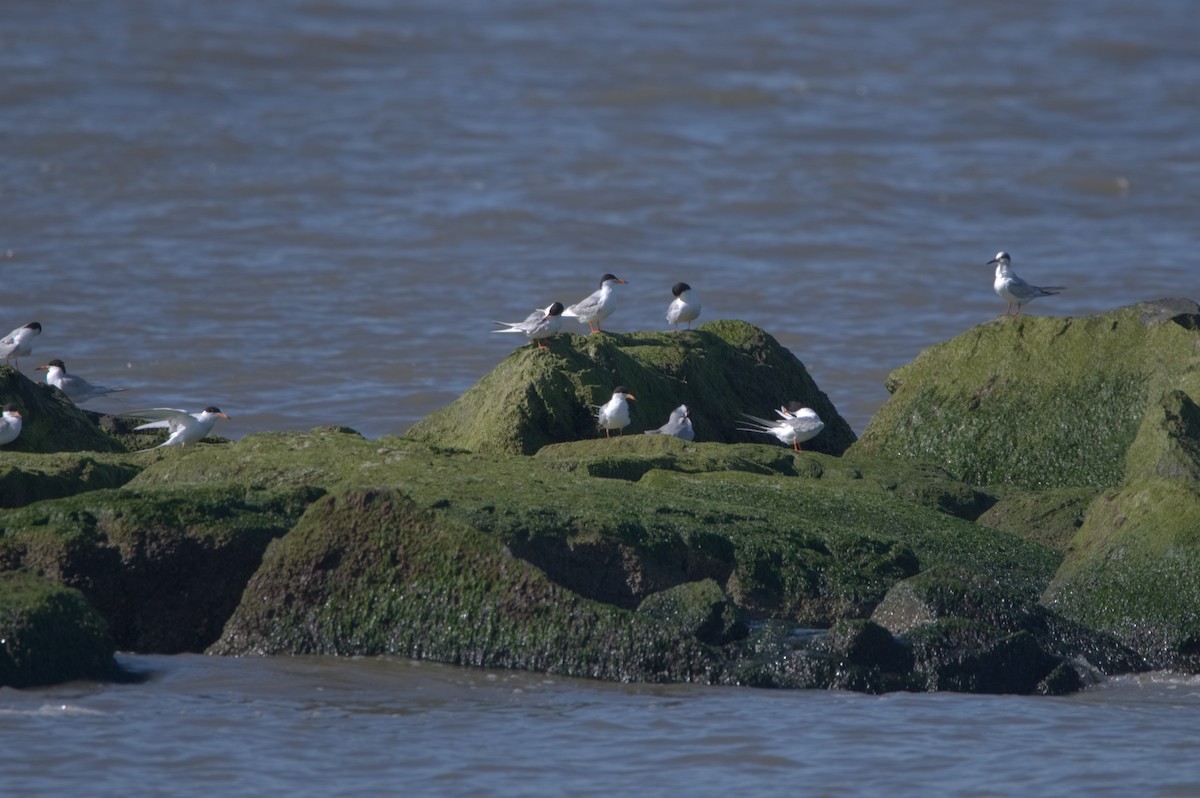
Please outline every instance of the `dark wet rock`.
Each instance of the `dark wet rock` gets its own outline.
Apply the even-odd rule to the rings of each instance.
[[[798,359],[763,330],[741,321],[711,321],[691,331],[556,336],[547,351],[521,347],[448,407],[428,415],[407,431],[406,437],[436,445],[487,453],[531,454],[549,444],[600,437],[592,406],[604,403],[618,384],[627,387],[634,396],[631,425],[622,434],[635,435],[660,426],[678,404],[688,404],[698,442],[762,442],[766,436],[740,431],[743,412],[766,417],[791,400],[813,407],[825,423],[824,431],[804,445],[807,450],[840,455],[854,440],[853,432]]]
[[[1060,664],[1075,671],[1076,684],[1092,682],[1100,675],[1141,671],[1151,667],[1144,658],[1109,635],[1090,629],[1062,617],[1038,603],[1036,595],[953,569],[934,569],[895,584],[871,616],[872,620],[914,644],[915,668],[926,689],[966,689],[985,692],[1042,692],[1040,685]],[[1012,671],[1013,683],[998,682],[1000,671]],[[1060,672],[1053,681],[1057,684],[1068,684],[1070,680]],[[950,652],[937,653],[936,648],[947,643]],[[1028,635],[1036,645],[1014,635]]]
[[[696,582],[690,582],[650,595],[642,601],[638,608],[639,613],[653,617],[667,626],[676,628],[684,635],[695,637],[702,642],[717,646],[721,646],[745,637],[749,631],[737,607],[722,590],[715,580],[707,579]]]
[[[114,658],[115,646],[108,634],[104,618],[86,600],[80,592],[27,572],[0,572],[0,686],[23,688],[47,685],[78,679],[115,679],[121,673]]]
[[[217,639],[270,540],[287,532],[319,489],[260,492],[238,486],[220,485],[146,491],[100,490],[0,513],[0,569],[33,569],[65,585],[79,589],[105,617],[114,640],[123,650],[160,653],[200,651]]]

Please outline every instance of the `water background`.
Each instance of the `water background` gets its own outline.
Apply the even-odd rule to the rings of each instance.
[[[489,335],[492,319],[521,319],[533,308],[583,298],[606,271],[628,279],[609,330],[663,329],[671,284],[684,279],[702,296],[705,320],[736,317],[760,325],[798,355],[858,433],[886,397],[884,378],[920,351],[1001,313],[987,261],[1004,248],[1024,278],[1069,289],[1026,308],[1031,314],[1086,315],[1166,295],[1200,298],[1197,244],[1200,198],[1200,29],[1193,0],[1000,2],[507,0],[485,2],[8,0],[0,40],[0,333],[37,319],[45,326],[24,371],[55,357],[88,379],[131,390],[92,409],[221,406],[223,435],[345,424],[370,437],[396,433],[457,396],[512,351],[513,338]],[[4,792],[59,795],[68,784],[95,794],[227,793],[610,794],[637,786],[646,794],[1194,795],[1200,789],[1194,729],[1200,686],[1184,676],[1122,680],[1068,699],[952,696],[883,696],[602,685],[384,661],[241,660],[130,657],[152,675],[146,684],[0,693]]]

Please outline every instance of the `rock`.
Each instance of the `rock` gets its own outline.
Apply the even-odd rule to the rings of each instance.
[[[1157,667],[1196,671],[1196,659],[1187,656],[1187,642],[1200,633],[1200,543],[1200,486],[1190,481],[1153,478],[1135,481],[1125,487],[1104,492],[1089,508],[1082,526],[1067,549],[1063,564],[1042,597],[1047,606],[1076,622],[1109,633],[1138,651]]]
[[[1200,396],[1200,335],[1196,305],[1183,299],[1131,306],[1088,318],[1019,317],[994,320],[922,352],[915,361],[894,371],[887,382],[893,396],[873,418],[854,448],[866,454],[884,454],[938,463],[955,478],[976,486],[1008,484],[1034,489],[1069,487],[1103,489],[1122,484],[1126,458],[1147,412],[1158,405],[1167,391],[1181,390],[1193,398]]]
[[[0,365],[0,396],[4,397],[4,403],[14,402],[22,414],[24,424],[17,440],[0,448],[0,452],[121,452],[127,450],[123,444],[100,428],[94,414],[90,416],[70,402],[59,390],[43,383],[35,383],[11,366]]]
[[[114,679],[121,675],[114,657],[115,648],[102,617],[83,597],[80,592],[26,572],[0,572],[0,686],[20,688],[41,686],[79,679]]]
[[[35,454],[10,452],[4,454],[0,460],[0,508],[20,507],[37,501],[65,497],[92,490],[120,487],[134,478],[142,468],[127,455],[89,453]]]
[[[681,634],[694,637],[703,642],[718,647],[743,638],[749,633],[737,608],[724,593],[714,579],[707,579],[696,582],[690,582],[650,595],[641,602],[637,611],[679,630]]]
[[[976,520],[981,525],[1008,532],[1063,552],[1081,526],[1088,507],[1098,494],[1094,488],[1059,488],[1041,491],[1014,491],[1001,498]]]
[[[542,569],[550,579],[584,597],[632,610],[651,594],[689,582],[713,578],[752,619],[785,618],[800,624],[826,626],[844,617],[865,617],[893,584],[925,567],[958,562],[1005,581],[1019,580],[1034,595],[1044,589],[1061,559],[1057,553],[1007,534],[984,529],[896,494],[882,484],[903,481],[904,464],[888,460],[876,476],[871,465],[769,446],[692,444],[645,435],[634,441],[584,441],[531,458],[443,451],[406,439],[365,440],[343,432],[316,430],[309,433],[266,433],[249,436],[231,447],[211,447],[150,465],[130,484],[132,488],[230,482],[266,487],[316,485],[332,490],[355,486],[390,485],[400,488],[418,505],[493,536],[517,556]],[[601,444],[610,444],[630,462],[624,479],[594,478],[582,467]],[[770,465],[781,452],[791,465],[774,474]],[[641,450],[651,463],[637,463]],[[787,476],[790,469],[807,476]]]
[[[1148,662],[1112,636],[1081,626],[1038,604],[1036,595],[950,568],[931,569],[894,585],[870,617],[889,631],[914,643],[916,679],[928,689],[967,689],[972,691],[1036,693],[1052,688],[1041,684],[1059,664],[1076,671],[1073,679],[1059,672],[1051,681],[1059,686],[1095,682],[1100,675],[1148,670]],[[994,681],[1000,678],[997,669],[1023,673],[1012,683]],[[1013,634],[1029,635],[1034,644],[1021,640],[1020,645],[1013,645]],[[1000,666],[988,662],[999,652],[1003,654]],[[948,644],[949,654],[937,648]]]
[[[854,433],[809,375],[802,362],[760,329],[741,321],[715,321],[684,334],[664,332],[556,336],[548,352],[522,346],[452,404],[423,418],[406,433],[408,439],[484,453],[532,454],[547,444],[598,438],[599,434],[592,405],[602,404],[616,385],[625,385],[636,398],[632,410],[633,422],[623,434],[636,435],[660,425],[681,402],[689,407],[698,442],[763,442],[766,437],[736,430],[744,425],[740,412],[771,417],[773,409],[795,399],[815,409],[825,423],[825,428],[804,449],[839,455],[854,441]]]
[[[322,653],[367,655],[392,654],[473,666],[521,668],[567,675],[623,681],[707,681],[719,660],[708,647],[651,617],[584,599],[548,580],[542,572],[510,554],[494,538],[422,510],[398,492],[386,489],[354,489],[318,500],[289,536],[274,543],[246,590],[244,599],[212,652],[230,654]]]
[[[0,513],[0,568],[32,568],[69,587],[77,588],[105,617],[114,640],[125,651],[167,653],[202,650],[218,638],[225,621],[239,602],[244,585],[259,566],[268,541],[287,532],[320,490],[305,488],[286,491],[262,492],[231,484],[155,490],[99,490]]]

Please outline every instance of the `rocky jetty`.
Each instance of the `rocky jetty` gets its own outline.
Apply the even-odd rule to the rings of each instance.
[[[547,350],[521,347],[457,401],[416,424],[405,436],[368,440],[346,427],[251,435],[239,441],[136,453],[120,427],[82,413],[11,369],[0,368],[0,390],[17,399],[30,420],[55,411],[89,427],[95,446],[62,446],[47,432],[0,454],[0,573],[21,590],[0,590],[0,620],[40,617],[98,640],[104,667],[58,667],[79,660],[65,637],[26,635],[43,649],[0,647],[43,677],[0,675],[14,685],[105,675],[113,648],[149,652],[206,651],[216,654],[394,654],[476,666],[520,668],[609,680],[684,681],[778,687],[1062,694],[1113,674],[1156,668],[1200,671],[1200,582],[1194,578],[1200,556],[1200,309],[1176,299],[1135,306],[1084,319],[1024,317],[991,321],[924,352],[888,380],[893,396],[858,440],[795,356],[757,327],[737,321],[710,322],[689,333],[558,335]],[[739,411],[765,416],[792,399],[816,408],[827,427],[800,452],[739,429]],[[625,435],[604,439],[592,410],[619,384],[638,397]],[[692,410],[696,441],[645,435],[682,402]]]

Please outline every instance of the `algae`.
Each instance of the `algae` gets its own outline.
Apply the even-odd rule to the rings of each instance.
[[[798,359],[761,329],[740,321],[712,321],[684,334],[665,332],[556,336],[546,351],[521,347],[452,404],[425,417],[406,432],[406,438],[483,453],[532,454],[548,444],[597,438],[594,406],[606,400],[616,385],[625,385],[637,397],[632,409],[633,423],[623,433],[637,435],[661,425],[674,407],[687,403],[699,442],[760,442],[762,437],[736,429],[742,425],[741,412],[763,415],[790,401],[801,401],[816,410],[827,426],[806,448],[839,455],[855,440],[853,432]]]
[[[107,632],[105,620],[83,597],[80,592],[26,572],[0,571],[0,685],[20,688],[46,685],[77,679],[113,679],[121,672],[114,658],[115,647]]]

